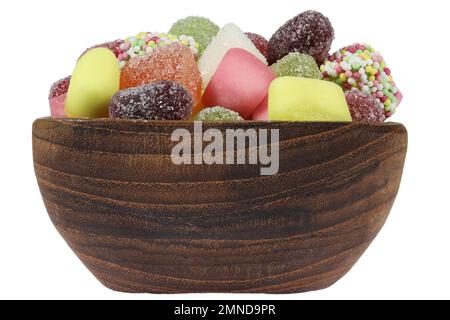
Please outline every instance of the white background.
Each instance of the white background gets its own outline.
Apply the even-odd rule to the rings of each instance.
[[[0,1],[0,63],[0,140],[0,298],[96,298],[119,299],[230,299],[251,298],[255,299],[416,298],[450,298],[450,266],[449,123],[449,56],[448,31],[450,27],[445,1],[260,1],[184,1],[132,1],[43,1]],[[402,186],[388,222],[372,245],[350,273],[331,288],[313,293],[277,296],[261,295],[132,295],[113,292],[103,287],[83,266],[56,232],[47,215],[34,177],[31,147],[31,128],[33,119],[49,115],[47,99],[49,87],[53,81],[70,74],[79,55],[89,46],[144,31],[167,31],[176,19],[193,14],[206,16],[221,25],[232,21],[244,30],[260,33],[268,38],[286,20],[307,9],[318,9],[331,19],[336,33],[333,50],[357,41],[369,43],[384,55],[405,98],[392,120],[404,123],[408,129],[410,142]]]

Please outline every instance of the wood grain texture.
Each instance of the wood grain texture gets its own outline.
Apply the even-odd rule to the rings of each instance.
[[[193,122],[133,121],[127,120],[57,120],[45,118],[36,120],[33,126],[33,151],[36,176],[49,216],[59,232],[83,263],[105,286],[118,291],[159,293],[208,292],[292,293],[326,288],[342,277],[357,261],[385,223],[399,188],[407,147],[407,130],[400,124],[371,125],[358,123],[204,123],[203,128],[278,128],[280,132],[280,171],[275,176],[260,176],[260,165],[174,165],[169,155],[175,143],[170,141],[170,135],[174,128],[193,129]]]

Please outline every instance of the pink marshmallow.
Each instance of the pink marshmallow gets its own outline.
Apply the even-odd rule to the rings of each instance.
[[[253,55],[244,49],[236,48],[229,50],[226,54],[212,78],[204,93],[202,101],[205,107],[216,106],[221,106],[236,111],[245,119],[249,119],[262,102],[267,97],[269,85],[276,77],[273,71]]]
[[[53,98],[48,102],[50,102],[51,116],[54,118],[63,118],[67,116],[65,110],[65,102],[67,95],[68,94],[63,94],[59,96]]]

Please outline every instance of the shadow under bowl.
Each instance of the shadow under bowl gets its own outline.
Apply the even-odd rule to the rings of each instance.
[[[273,293],[291,293],[322,289],[331,285],[348,272],[367,248],[385,223],[399,188],[407,147],[407,131],[401,124],[393,123],[374,125],[359,123],[239,122],[225,123],[203,123],[203,129],[216,128],[223,132],[227,129],[279,129],[279,173],[271,176],[260,176],[261,165],[173,164],[170,154],[175,143],[170,139],[174,129],[183,128],[193,133],[193,122],[111,120],[107,119],[77,120],[44,118],[36,120],[33,126],[33,153],[36,176],[50,218],[61,235],[84,264],[104,285],[114,290],[141,293],[230,292]]]

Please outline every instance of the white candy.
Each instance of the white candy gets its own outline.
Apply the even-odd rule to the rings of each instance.
[[[233,48],[240,48],[246,50],[255,56],[265,64],[268,64],[265,58],[248,37],[240,28],[233,24],[227,24],[217,34],[205,50],[198,62],[198,66],[200,70],[203,81],[203,87],[206,88],[226,53]]]

